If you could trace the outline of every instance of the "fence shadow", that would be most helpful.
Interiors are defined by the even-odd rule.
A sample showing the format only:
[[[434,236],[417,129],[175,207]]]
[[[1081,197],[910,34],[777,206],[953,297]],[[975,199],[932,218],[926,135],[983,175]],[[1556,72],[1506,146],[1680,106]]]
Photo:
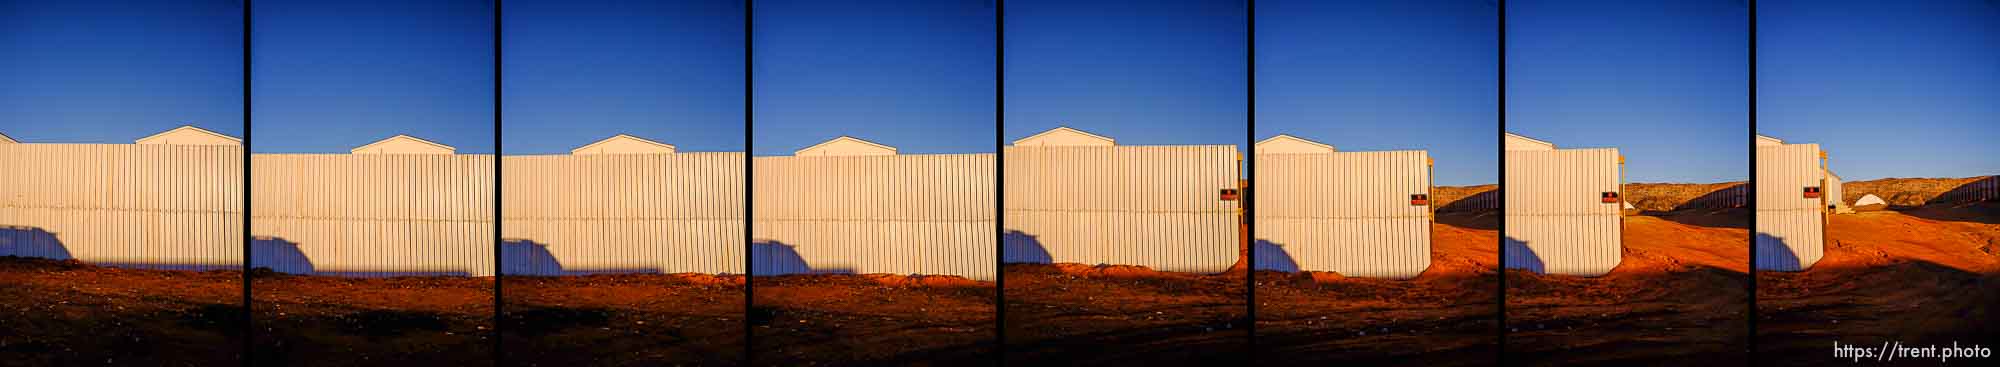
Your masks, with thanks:
[[[1497,210],[1486,210],[1488,211],[1465,212],[1439,212],[1433,217],[1436,223],[1469,229],[1482,230],[1498,230],[1500,214]]]
[[[566,263],[547,248],[548,244],[529,239],[503,239],[501,249],[502,261],[500,271],[505,275],[528,276],[564,276],[606,274],[664,273],[657,267],[608,267]]]
[[[752,242],[752,268],[750,274],[754,276],[784,275],[791,274],[856,274],[855,269],[835,267],[813,267],[797,252],[796,246],[772,240],[760,240]]]
[[[1751,224],[1750,210],[1746,208],[1726,208],[1724,209],[1696,209],[1678,210],[1671,212],[1645,212],[1641,214],[1686,225],[1694,226],[1718,228],[1750,229]]]
[[[315,273],[316,269],[313,263],[300,249],[298,244],[279,237],[259,236],[253,238],[250,256],[251,262],[251,268],[267,268],[277,272],[295,274],[311,275]]]
[[[562,263],[546,248],[546,244],[524,239],[502,239],[502,256],[501,273],[507,275],[564,275],[564,270]]]
[[[1272,270],[1288,272],[1299,272],[1300,268],[1296,261],[1283,246],[1263,239],[1254,240],[1253,253],[1256,260],[1256,270]]]
[[[1755,235],[1756,257],[1755,270],[1792,271],[1805,270],[1798,255],[1787,246],[1783,238],[1767,233],[1760,232]]]
[[[1525,242],[1507,235],[1503,240],[1505,255],[1504,268],[1511,268],[1526,269],[1539,274],[1546,274],[1545,264],[1541,257],[1530,248]]]
[[[0,226],[0,256],[10,256],[31,257],[58,260],[68,260],[73,258],[71,253],[55,234],[38,227],[18,226]]]
[[[79,260],[63,241],[59,235],[39,227],[24,226],[0,225],[0,256],[13,256],[60,260]],[[94,266],[159,270],[207,271],[212,270],[240,270],[241,263],[161,262],[143,262],[84,261]]]
[[[251,268],[265,268],[281,273],[301,275],[352,277],[397,277],[420,276],[472,276],[470,271],[372,271],[368,270],[358,271],[341,271],[323,270],[306,254],[301,249],[301,244],[280,237],[266,236],[257,236],[252,239],[250,256]]]
[[[1024,263],[1049,264],[1053,262],[1052,256],[1038,239],[1038,237],[1016,230],[1007,230],[1002,236],[1004,263]]]

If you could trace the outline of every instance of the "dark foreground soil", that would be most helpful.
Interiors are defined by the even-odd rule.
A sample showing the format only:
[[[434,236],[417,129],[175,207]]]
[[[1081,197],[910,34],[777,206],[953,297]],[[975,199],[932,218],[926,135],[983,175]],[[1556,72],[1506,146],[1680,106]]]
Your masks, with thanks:
[[[755,343],[752,364],[762,366],[873,366],[886,365],[991,366],[995,349],[995,289],[992,283],[942,276],[913,277],[889,275],[797,275],[758,277],[751,280],[753,305],[749,318]]]
[[[1434,223],[1432,266],[1415,279],[1399,280],[1344,277],[1338,274],[1317,272],[1293,273],[1262,271],[1256,274],[1258,362],[1268,364],[1323,365],[1395,365],[1462,366],[1494,364],[1498,347],[1497,231],[1477,223],[1495,220],[1492,213],[1470,218],[1439,218],[1439,222],[1466,223],[1469,227]]]
[[[1660,216],[1625,216],[1622,261],[1611,273],[1598,277],[1547,275],[1511,269],[1506,272],[1506,358],[1507,365],[1743,365],[1749,356],[1748,210],[1736,209],[1716,212],[1682,213]]]
[[[242,302],[242,273],[238,271],[214,271],[200,272],[123,269],[88,265],[78,262],[10,257],[0,257],[0,366],[236,366],[242,364],[244,313]]]
[[[1072,365],[1240,365],[1248,355],[1248,315],[1246,274],[1240,270],[1214,275],[1162,272],[1134,266],[1090,266],[1074,264],[1009,264],[1004,266],[1005,294],[1006,364],[1026,366]]]
[[[1935,205],[1904,210],[1832,215],[1827,226],[1827,243],[1823,259],[1804,272],[1758,272],[1757,359],[1760,365],[1822,365],[1855,363],[1851,358],[1834,358],[1833,343],[1879,348],[1886,342],[1911,347],[1960,345],[2000,349],[2000,203],[1963,205]],[[1991,365],[2000,355],[1984,359],[1920,360],[1901,359],[1901,365]],[[1868,357],[1859,363],[1889,366]]]
[[[410,365],[460,366],[493,365],[493,277],[428,277],[354,278],[286,275],[259,270],[252,273],[253,351],[251,358],[258,365],[313,366],[365,366]]]
[[[744,363],[744,298],[743,277],[694,274],[619,274],[559,277],[535,277],[507,276],[502,278],[502,364],[510,366],[735,366]]]

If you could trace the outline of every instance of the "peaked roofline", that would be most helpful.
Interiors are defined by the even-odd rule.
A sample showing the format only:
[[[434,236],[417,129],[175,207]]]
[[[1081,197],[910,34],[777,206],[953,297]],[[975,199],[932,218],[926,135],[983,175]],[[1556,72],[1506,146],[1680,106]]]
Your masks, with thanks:
[[[350,153],[358,151],[377,145],[385,143],[402,138],[408,139],[455,152],[455,148],[450,146],[403,134],[399,134],[394,136],[376,141],[368,144],[351,149]]]
[[[1511,137],[1525,140],[1542,144],[1547,145],[1551,147],[1555,147],[1556,145],[1550,142],[1528,137],[1521,135],[1509,132],[1505,133],[1506,137]]]
[[[12,138],[3,133],[0,133],[0,142],[11,143],[19,143],[19,141]]]
[[[1068,127],[1065,125],[1050,129],[1030,136],[1015,140],[1009,145],[1017,145],[1022,142],[1060,131],[1069,131],[1089,137],[1106,141],[1115,145],[1116,141],[1112,138],[1087,132],[1082,130]]]
[[[133,142],[139,143],[179,131],[186,130],[190,130],[209,135],[223,138],[241,144],[241,139],[218,133],[190,125],[183,125],[178,127],[137,139]]]
[[[580,151],[616,140],[621,137],[673,150],[678,150],[674,145],[662,143],[626,134],[621,133],[571,150],[570,152],[574,154]]]
[[[1282,138],[1287,139],[1294,140],[1310,144],[1316,146],[1324,148],[1330,151],[1338,151],[1333,146],[1315,141],[1286,134],[1279,134],[1277,135],[1260,141],[1255,145],[1260,146],[1266,143],[1276,141]]]
[[[868,145],[885,149],[893,153],[897,152],[897,148],[845,135],[843,135],[830,139],[817,144],[800,149],[794,151],[794,157],[803,152],[817,148],[843,140],[850,140]]]

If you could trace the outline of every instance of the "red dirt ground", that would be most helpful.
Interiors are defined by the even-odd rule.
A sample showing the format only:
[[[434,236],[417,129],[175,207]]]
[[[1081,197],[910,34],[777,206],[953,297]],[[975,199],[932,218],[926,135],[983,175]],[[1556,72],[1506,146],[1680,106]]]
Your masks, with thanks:
[[[1952,206],[1939,204],[1902,212],[1888,211],[1835,215],[1829,219],[1825,257],[1805,272],[1759,272],[1757,298],[1757,346],[1760,365],[1799,365],[1848,364],[1850,360],[1833,358],[1833,342],[1878,349],[1884,342],[1901,342],[1904,346],[1949,345],[1955,341],[1966,347],[1973,344],[2000,349],[2000,203]],[[1958,359],[1949,364],[1991,365],[1987,362]],[[1945,365],[1933,360],[1909,361],[1924,365]]]
[[[1492,365],[1497,347],[1498,278],[1496,217],[1491,212],[1481,215],[1441,214],[1433,229],[1433,265],[1417,278],[1406,280],[1351,278],[1324,272],[1291,273],[1260,271],[1256,275],[1258,362],[1269,364],[1337,365],[1414,365],[1437,366]]]
[[[1624,223],[1624,256],[1619,266],[1602,277],[1547,275],[1512,269],[1506,271],[1506,360],[1507,364],[1636,365],[1704,363],[1741,364],[1747,357],[1749,296],[1747,275],[1749,250],[1748,210],[1734,209],[1717,212],[1688,212],[1654,216],[1626,216]]]
[[[242,364],[243,328],[242,273],[237,271],[211,271],[205,272],[138,270],[92,266],[77,262],[0,256],[0,365],[34,365],[57,366],[96,365],[191,366],[234,366]]]
[[[995,334],[994,284],[946,276],[867,275],[794,275],[751,278],[753,308],[749,317],[755,342],[752,364],[762,366],[989,365],[994,357]]]
[[[325,366],[438,365],[493,365],[493,277],[426,277],[358,278],[299,276],[256,271],[252,273],[253,361],[258,365]]]
[[[1163,272],[1132,266],[1090,266],[1074,264],[1009,264],[1004,266],[1007,365],[1224,365],[1240,363],[1248,350],[1246,287],[1245,273],[1239,270],[1215,275]]]
[[[514,366],[732,366],[744,363],[744,292],[742,276],[718,276],[699,274],[621,274],[560,277],[502,276],[503,365]]]

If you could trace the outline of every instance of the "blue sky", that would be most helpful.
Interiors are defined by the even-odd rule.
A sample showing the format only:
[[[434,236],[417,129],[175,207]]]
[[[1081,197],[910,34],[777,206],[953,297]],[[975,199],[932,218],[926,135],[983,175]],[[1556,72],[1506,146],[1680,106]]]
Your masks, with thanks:
[[[1819,143],[1828,153],[1830,167],[1848,181],[1896,177],[1961,177],[2000,174],[2000,92],[2000,1],[1974,0],[1887,1],[1766,1],[1758,3],[1758,127],[1761,133],[1796,143]]]
[[[372,0],[346,1],[267,0],[254,2],[252,52],[253,153],[345,153],[356,147],[398,134],[406,134],[455,147],[460,154],[493,154],[493,11],[490,0]]]
[[[1507,130],[1518,134],[1547,141],[1566,148],[1615,147],[1626,157],[1627,182],[1705,183],[1748,180],[1749,109],[1749,8],[1739,0],[1647,1],[1519,0],[1507,2]]]
[[[744,146],[744,1],[689,0],[507,0],[503,33],[503,150],[508,154],[565,154],[572,149],[621,133],[674,145],[681,151],[742,151]]]
[[[1114,138],[1122,145],[1238,145],[1239,152],[1248,153],[1248,4],[1240,0],[1016,0],[1007,3],[1005,139],[1009,142],[1062,125]]]
[[[754,156],[785,155],[843,134],[895,147],[903,154],[994,152],[996,10],[987,0],[905,0],[854,2],[815,0],[766,0],[754,2],[753,64]]]
[[[0,12],[0,71],[0,132],[21,141],[45,143],[125,143],[186,124],[241,138],[244,127],[242,116],[242,9],[236,0],[204,0],[180,2],[114,0],[102,1],[9,0]]]
[[[1497,183],[1499,7],[1484,0],[1354,1],[1267,0],[1257,3],[1257,139],[1287,134],[1326,143],[1344,151],[1427,150],[1435,162],[1433,183],[1447,186]]]

